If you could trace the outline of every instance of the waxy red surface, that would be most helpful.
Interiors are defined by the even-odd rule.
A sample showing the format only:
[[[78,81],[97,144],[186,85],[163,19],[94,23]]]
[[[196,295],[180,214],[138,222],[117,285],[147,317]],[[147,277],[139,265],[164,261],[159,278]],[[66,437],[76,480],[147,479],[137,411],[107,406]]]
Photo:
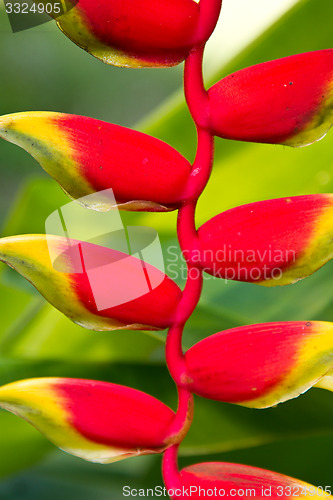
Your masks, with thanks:
[[[172,316],[181,297],[181,290],[172,280],[159,270],[137,258],[109,248],[85,242],[72,242],[72,246],[64,250],[62,257],[68,264],[65,269],[58,269],[64,273],[71,268],[76,271],[69,274],[73,288],[82,304],[91,312],[102,317],[115,319],[128,324],[148,325],[157,328],[165,328],[171,324]],[[117,289],[128,290],[130,296],[136,294],[137,298],[112,307],[117,297],[117,290],[115,291],[114,282]],[[101,310],[96,303],[95,297],[102,295],[103,303],[110,303],[110,307],[105,307]],[[131,279],[123,279],[124,271],[131,276]],[[117,266],[118,263],[125,264],[125,268]],[[113,285],[109,287],[109,283]]]
[[[199,499],[203,498],[203,491],[199,495],[199,487],[206,491],[207,497],[213,498],[230,497],[237,499],[244,498],[247,488],[248,490],[247,494],[253,499],[270,497],[274,499],[285,498],[290,498],[290,496],[305,496],[309,494],[304,483],[280,474],[249,466],[230,463],[217,463],[212,462],[193,465],[185,468],[181,472],[181,479],[180,484],[186,489],[192,487],[193,493],[190,498]],[[211,496],[207,492],[215,489]],[[186,495],[174,498],[186,498]],[[198,491],[196,493],[194,487],[198,487]],[[220,490],[225,493],[219,493]]]

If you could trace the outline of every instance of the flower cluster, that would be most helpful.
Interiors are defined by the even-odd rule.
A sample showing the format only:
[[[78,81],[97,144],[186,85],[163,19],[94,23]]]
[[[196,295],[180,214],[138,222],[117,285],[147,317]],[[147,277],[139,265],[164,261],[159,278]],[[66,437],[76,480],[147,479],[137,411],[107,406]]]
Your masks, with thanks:
[[[217,277],[271,286],[287,285],[309,276],[333,257],[333,194],[317,194],[263,201],[234,208],[216,216],[197,229],[195,222],[196,204],[209,179],[214,159],[214,137],[303,147],[323,137],[333,124],[333,49],[296,55],[250,67],[225,77],[207,91],[203,82],[202,63],[205,44],[216,26],[222,0],[107,0],[78,0],[68,12],[55,19],[61,30],[78,45],[107,64],[134,67],[172,66],[184,61],[184,88],[186,100],[197,130],[198,144],[193,165],[169,145],[148,135],[96,119],[53,112],[30,112],[10,114],[0,118],[0,136],[28,151],[71,197],[79,202],[89,195],[112,189],[115,198],[99,197],[90,208],[102,212],[114,209],[151,212],[178,211],[177,235],[187,266],[187,281],[183,291],[164,273],[132,256],[125,260],[131,280],[118,276],[119,286],[126,290],[136,285],[138,263],[157,285],[132,300],[106,308],[97,307],[88,274],[92,267],[124,259],[122,252],[90,242],[71,240],[57,235],[20,235],[0,239],[0,259],[30,281],[49,302],[76,323],[93,330],[136,329],[168,329],[165,354],[168,368],[178,390],[178,408],[176,412],[148,394],[124,386],[91,380],[59,378],[39,378],[13,382],[0,388],[0,405],[31,423],[62,449],[90,461],[105,463],[136,455],[163,453],[163,478],[171,497],[186,498],[180,492],[192,487],[192,498],[199,498],[199,488],[211,490],[217,499],[219,489],[229,493],[237,487],[247,488],[256,487],[256,498],[263,497],[263,489],[269,486],[273,497],[288,497],[288,486],[305,489],[305,496],[315,496],[305,483],[272,472],[236,464],[208,463],[193,465],[179,471],[177,461],[178,449],[193,420],[193,395],[254,408],[267,408],[295,397],[314,386],[333,390],[333,322],[282,322],[251,325],[220,332],[204,339],[184,353],[182,347],[183,331],[200,298],[204,272]],[[105,282],[113,276],[102,275],[99,294],[109,293]],[[50,257],[51,253],[60,256],[56,266]]]

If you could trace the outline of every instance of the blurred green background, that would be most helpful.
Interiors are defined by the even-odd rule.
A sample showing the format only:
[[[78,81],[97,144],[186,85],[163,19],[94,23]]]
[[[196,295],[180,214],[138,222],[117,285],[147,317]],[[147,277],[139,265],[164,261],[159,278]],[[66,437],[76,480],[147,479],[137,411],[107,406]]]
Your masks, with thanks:
[[[12,35],[5,14],[0,10],[0,102],[1,114],[30,110],[59,111],[86,115],[143,130],[170,143],[190,160],[194,157],[196,141],[194,127],[184,104],[182,93],[182,67],[165,70],[122,70],[104,65],[76,47],[51,23]],[[87,331],[75,325],[49,306],[23,278],[1,264],[0,271],[0,384],[24,378],[39,376],[69,376],[100,379],[128,385],[146,391],[174,407],[176,403],[175,389],[165,367],[163,350],[165,333],[121,332],[98,333]],[[269,410],[252,410],[196,398],[194,423],[181,448],[180,466],[208,460],[238,462],[275,470],[321,486],[332,485],[333,398],[331,393],[313,389],[298,399]],[[46,500],[79,498],[83,500],[121,498],[124,484],[135,488],[161,485],[160,457],[141,457],[109,465],[90,464],[57,450],[29,425],[10,414],[0,411],[0,500]],[[212,178],[199,203],[197,220],[199,224],[225,209],[249,202],[276,197],[333,191],[333,136],[332,132],[322,141],[308,148],[294,150],[282,147],[239,143],[216,140],[216,158]],[[268,289],[246,284],[230,283],[211,278],[206,280],[201,301],[186,329],[183,347],[190,346],[201,338],[226,328],[258,322],[284,320],[333,320],[333,261],[309,278],[286,288]],[[1,191],[0,214],[3,235],[44,232],[45,217],[69,200],[29,155],[15,146],[0,142]],[[293,8],[225,66],[217,64],[212,82],[230,72],[252,64],[300,52],[331,47],[333,35],[333,0],[300,0]],[[125,223],[147,225],[159,231],[168,267],[168,246],[177,244],[175,233],[176,214],[126,214],[122,215]],[[232,52],[232,46],[214,48]]]

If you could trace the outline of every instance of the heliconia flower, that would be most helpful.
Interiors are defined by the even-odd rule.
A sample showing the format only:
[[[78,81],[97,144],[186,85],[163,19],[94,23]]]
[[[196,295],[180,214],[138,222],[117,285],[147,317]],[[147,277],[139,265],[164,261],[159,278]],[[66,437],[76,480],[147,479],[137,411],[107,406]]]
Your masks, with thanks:
[[[304,146],[312,143],[324,137],[333,124],[333,49],[312,52],[296,55],[256,65],[239,71],[228,76],[217,83],[209,90],[209,112],[210,116],[209,125],[215,135],[228,139],[266,143],[282,144],[292,146]]]
[[[59,378],[35,378],[11,383],[0,387],[0,406],[26,420],[34,426],[58,447],[72,454],[93,462],[107,463],[129,457],[161,452],[173,443],[177,442],[178,436],[170,434],[170,428],[176,414],[162,402],[147,394],[121,385],[90,380]]]
[[[137,258],[109,248],[90,243],[68,240],[64,237],[45,235],[23,235],[8,237],[0,239],[0,260],[12,267],[35,286],[40,293],[54,306],[76,323],[93,330],[134,329],[144,329],[153,330],[166,328],[171,324],[173,315],[181,296],[181,290],[171,279],[159,270]],[[58,257],[52,263],[50,255]],[[123,301],[118,297],[124,297]]]
[[[200,227],[198,232],[201,246],[200,254],[197,258],[206,273],[219,277],[239,281],[250,282],[268,286],[287,285],[310,275],[322,266],[333,257],[333,194],[318,194],[262,201],[237,207],[217,215]]]
[[[314,386],[325,388],[333,391],[333,323],[325,322],[277,322],[244,326],[220,332],[206,338],[193,346],[185,353],[186,376],[178,382],[191,391],[203,397],[253,408],[266,408],[296,397]]]
[[[102,190],[112,189],[120,209],[130,210],[165,211],[178,208],[183,199],[183,193],[190,174],[191,166],[187,160],[168,144],[150,136],[130,129],[87,117],[51,112],[23,112],[0,117],[0,137],[20,146],[32,155],[40,164],[47,173],[51,175],[72,198],[77,199]],[[98,210],[107,210],[115,206],[102,199],[94,208]]]
[[[295,496],[305,498],[332,498],[329,487],[325,489],[311,485],[299,480],[277,473],[255,467],[231,463],[212,462],[192,465],[185,468],[180,473],[164,474],[164,481],[172,499],[184,499],[189,497],[193,499],[231,497],[237,499],[248,497],[256,499],[269,497],[276,500],[280,498],[285,499]]]
[[[181,62],[195,43],[197,43],[196,31],[199,19],[199,5],[193,0],[142,0],[138,3],[134,0],[101,0],[97,2],[93,0],[71,0],[72,8],[58,18],[57,13],[58,9],[54,8],[51,16],[55,17],[60,30],[79,46],[97,58],[108,64],[129,67],[172,66]],[[56,0],[42,0],[42,3],[56,5]]]

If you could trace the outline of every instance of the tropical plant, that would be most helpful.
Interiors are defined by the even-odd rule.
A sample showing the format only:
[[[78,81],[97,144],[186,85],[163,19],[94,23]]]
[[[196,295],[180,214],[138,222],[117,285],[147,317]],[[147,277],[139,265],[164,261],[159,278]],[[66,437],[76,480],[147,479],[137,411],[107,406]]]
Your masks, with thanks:
[[[197,202],[209,179],[214,159],[214,136],[240,141],[301,146],[311,144],[324,136],[332,125],[332,103],[333,49],[318,50],[263,63],[231,73],[206,91],[202,73],[202,62],[205,45],[216,24],[222,0],[146,1],[138,7],[136,2],[101,1],[96,5],[87,0],[80,0],[65,14],[56,20],[60,28],[70,39],[102,61],[119,66],[143,67],[172,66],[184,60],[184,87],[187,104],[197,130],[197,152],[192,165],[172,147],[151,136],[94,119],[60,113],[32,112],[9,114],[0,119],[0,136],[27,150],[70,196],[85,205],[92,194],[94,203],[88,207],[100,211],[113,209],[155,212],[178,210],[177,236],[187,267],[186,283],[183,291],[164,273],[132,256],[126,261],[134,281],[118,279],[117,284],[123,290],[136,288],[136,273],[144,268],[151,281],[149,291],[125,303],[99,308],[89,275],[90,270],[103,268],[98,282],[99,296],[109,293],[103,282],[115,277],[102,266],[125,258],[121,252],[92,243],[51,235],[8,236],[0,240],[0,259],[24,276],[55,307],[79,325],[96,330],[133,329],[156,330],[168,328],[165,351],[167,366],[178,390],[178,410],[174,412],[160,401],[145,393],[122,385],[68,377],[33,378],[9,383],[0,388],[0,405],[30,422],[59,447],[88,460],[105,463],[137,455],[163,453],[163,478],[170,497],[201,497],[200,488],[210,496],[242,496],[251,490],[251,496],[263,497],[268,487],[273,497],[330,495],[329,487],[323,490],[279,474],[247,466],[217,462],[192,465],[179,472],[177,463],[178,449],[193,422],[193,394],[210,399],[255,408],[267,408],[296,397],[313,386],[333,390],[333,324],[322,321],[281,321],[230,328],[205,338],[183,353],[182,340],[184,327],[199,303],[205,273],[216,277],[272,287],[291,284],[312,274],[332,258],[332,194],[320,194],[286,197],[243,205],[223,212],[196,229],[195,215]],[[111,187],[116,199],[104,197]],[[56,266],[49,256],[53,254],[59,258]]]

